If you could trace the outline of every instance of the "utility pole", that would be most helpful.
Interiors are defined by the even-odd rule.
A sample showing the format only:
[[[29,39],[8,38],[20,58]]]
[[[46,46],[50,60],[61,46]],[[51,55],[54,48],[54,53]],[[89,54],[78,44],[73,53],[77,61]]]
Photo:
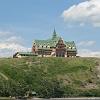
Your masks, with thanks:
[[[44,57],[44,51],[42,46],[42,57]]]

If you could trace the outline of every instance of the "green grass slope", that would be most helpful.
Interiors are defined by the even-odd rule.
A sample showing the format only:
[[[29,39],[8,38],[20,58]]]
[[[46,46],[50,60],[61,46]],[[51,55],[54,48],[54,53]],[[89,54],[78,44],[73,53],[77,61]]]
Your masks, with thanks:
[[[10,96],[26,95],[24,94],[28,91],[34,91],[36,92],[38,97],[73,97],[100,96],[100,86],[99,71],[97,68],[98,65],[99,67],[99,62],[100,60],[96,58],[47,58],[29,57],[27,58],[22,58],[18,59],[14,58],[1,58],[0,61],[0,96]]]

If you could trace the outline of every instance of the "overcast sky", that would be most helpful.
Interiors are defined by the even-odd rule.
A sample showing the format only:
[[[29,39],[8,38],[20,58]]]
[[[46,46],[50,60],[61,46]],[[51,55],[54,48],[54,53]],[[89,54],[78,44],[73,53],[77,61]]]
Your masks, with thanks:
[[[12,56],[12,54],[18,51],[28,51],[31,49],[32,45],[32,41],[35,39],[46,39],[50,38],[55,26],[57,34],[66,40],[67,41],[75,41],[76,45],[78,49],[78,55],[85,56],[93,56],[100,57],[100,44],[99,46],[100,40],[100,0],[0,0],[0,57],[6,56]]]

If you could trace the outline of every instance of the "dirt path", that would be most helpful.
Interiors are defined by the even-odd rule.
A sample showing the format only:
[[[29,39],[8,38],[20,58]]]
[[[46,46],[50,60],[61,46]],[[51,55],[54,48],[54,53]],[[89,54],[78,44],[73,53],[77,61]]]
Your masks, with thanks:
[[[2,73],[0,71],[0,75],[6,80],[8,80],[8,77]]]
[[[97,62],[97,66],[95,66],[97,69],[97,77],[100,78],[100,59],[97,59],[96,62]]]

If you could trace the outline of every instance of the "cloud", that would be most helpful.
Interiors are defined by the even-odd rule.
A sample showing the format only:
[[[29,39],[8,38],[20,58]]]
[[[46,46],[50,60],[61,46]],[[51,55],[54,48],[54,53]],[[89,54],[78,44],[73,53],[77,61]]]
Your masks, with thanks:
[[[20,36],[16,36],[14,33],[6,32],[1,32],[0,34],[2,35],[2,39],[0,36],[0,57],[11,57],[15,52],[19,52],[26,51],[26,52],[31,50],[31,49],[26,47],[25,45],[24,47],[24,41]]]
[[[10,32],[0,31],[0,37],[2,35],[3,36],[4,35],[8,35],[12,33]]]
[[[13,36],[9,37],[9,38],[5,40],[5,42],[18,44],[23,44],[24,39],[23,39],[19,36]]]
[[[67,9],[63,11],[62,16],[66,22],[73,23],[79,23],[79,25],[90,24],[96,27],[100,27],[100,0],[88,0],[83,2],[82,2],[76,5],[74,5]]]
[[[90,50],[89,47],[91,47],[95,46],[96,42],[94,41],[82,41],[78,43],[77,44],[78,52],[77,56],[86,57],[99,57],[100,59],[100,51],[94,50]]]
[[[78,43],[77,42],[77,46],[86,46],[84,47],[88,46],[92,46],[95,45],[96,42],[94,41],[82,41]]]
[[[10,36],[14,35],[12,32],[8,31],[0,31],[0,40],[4,38],[10,37]]]
[[[94,51],[87,49],[81,49],[79,50],[78,51],[78,56],[85,57],[99,57],[100,59],[100,51]]]
[[[19,44],[13,43],[9,43],[3,42],[5,43],[0,43],[0,49],[6,49],[16,51],[27,51],[29,49]]]

